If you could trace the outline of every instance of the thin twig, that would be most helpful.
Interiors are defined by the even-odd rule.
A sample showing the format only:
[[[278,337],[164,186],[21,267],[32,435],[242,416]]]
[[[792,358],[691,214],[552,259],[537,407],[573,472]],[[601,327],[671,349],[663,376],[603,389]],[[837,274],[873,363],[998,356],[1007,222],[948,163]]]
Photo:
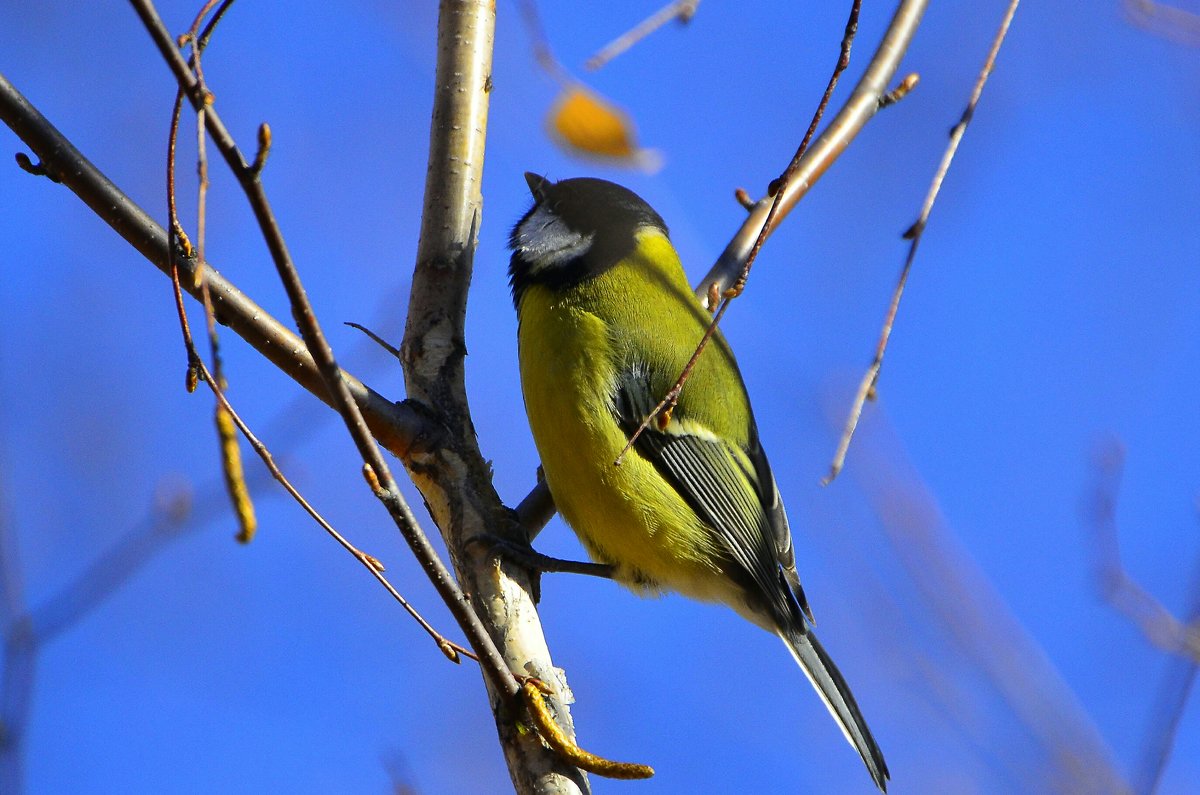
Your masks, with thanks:
[[[327,522],[290,482],[278,467],[268,449],[254,434],[233,408],[226,396],[224,378],[217,372],[210,373],[196,350],[190,329],[177,268],[172,267],[172,277],[177,312],[189,362],[189,371],[196,372],[211,388],[216,399],[218,423],[231,422],[246,438],[271,474],[296,501],[334,540],[365,566],[380,583],[435,641],[439,648],[451,661],[458,662],[457,653],[461,652],[474,659],[475,655],[447,639],[432,627],[382,575],[382,568],[375,557],[361,551]],[[195,272],[201,299],[205,306],[212,355],[217,366],[220,362],[215,326],[215,318],[204,272],[204,198],[207,181],[207,160],[203,157],[205,139],[201,125],[198,136],[200,188],[197,242],[198,267]],[[175,212],[174,177],[175,171],[174,154],[183,90],[177,92],[170,128],[168,167],[169,211],[172,217],[172,227],[180,234],[184,234]],[[227,489],[234,500],[235,509],[249,500],[244,478],[238,477],[231,483],[231,455],[227,452],[228,434],[222,433],[225,458],[223,473]],[[193,25],[192,40],[201,42],[192,62],[199,62],[199,52],[208,42],[216,23],[233,0],[227,0],[201,38],[197,39],[194,32],[200,22],[200,16]],[[243,516],[240,538],[248,541],[247,524]],[[198,123],[203,126],[206,110],[206,105],[197,112]],[[235,464],[240,471],[240,455]]]
[[[701,0],[674,0],[605,46],[585,62],[584,68],[589,71],[596,71],[672,20],[677,20],[681,23],[688,23],[694,16]]]
[[[368,328],[356,322],[347,321],[343,324],[356,329],[364,334],[371,340],[398,360],[401,358],[400,350]]]
[[[179,251],[164,230],[78,151],[4,76],[0,74],[0,118],[43,160],[45,175],[62,175],[62,182],[133,247],[169,277],[175,272],[186,277],[173,279],[181,303],[184,289],[200,301],[199,288],[194,285],[197,263],[194,256],[178,259]],[[330,397],[302,341],[206,263],[206,280],[221,307],[222,321],[269,360],[320,400],[330,403]],[[373,433],[400,457],[437,449],[443,434],[439,427],[431,425],[426,414],[385,399],[348,373],[342,374],[368,418]],[[8,717],[9,742],[16,743],[19,720],[12,717],[27,710],[29,687],[20,683],[32,684],[33,654],[22,654],[6,662],[3,685],[4,715]],[[77,607],[67,617],[50,605],[45,618],[52,634],[62,630],[57,628],[76,619]],[[11,782],[11,758],[4,754],[0,781]],[[456,651],[471,656],[471,652],[449,641],[443,652]],[[379,563],[363,552],[377,570]],[[0,791],[19,791],[4,784]],[[106,576],[115,571],[105,563]]]
[[[624,457],[644,431],[654,422],[665,428],[683,388],[731,302],[743,292],[751,268],[772,226],[788,186],[797,174],[803,157],[824,114],[841,75],[849,65],[851,48],[857,29],[862,0],[853,0],[840,46],[838,59],[810,124],[795,154],[779,178],[773,182],[768,192],[773,198],[766,217],[734,283],[722,292],[720,303],[698,345],[672,387],[632,434],[614,462],[614,466],[620,466]],[[710,285],[705,295],[713,293],[718,288]]]
[[[443,653],[453,662],[458,662],[457,654],[461,653],[473,659],[479,659],[472,652],[449,640],[427,622],[383,575],[383,567],[375,557],[362,551],[332,526],[307,500],[281,471],[268,449],[255,435],[234,409],[212,374],[201,360],[198,364],[202,380],[208,384],[221,408],[229,416],[263,462],[272,476],[319,526],[368,570],[372,575],[433,639]]]
[[[32,148],[64,175],[63,183],[140,252],[173,278],[179,304],[185,289],[199,300],[200,295],[192,277],[197,263],[191,258],[178,262],[176,247],[168,242],[168,234],[101,173],[0,74],[0,117]],[[223,321],[280,368],[317,397],[328,402],[329,397],[301,340],[280,324],[209,266],[206,270],[206,280],[221,302]],[[348,374],[344,374],[371,420],[372,429],[398,455],[433,448],[441,436],[422,413],[388,401]],[[185,335],[190,335],[184,314],[180,322]],[[182,280],[177,276],[181,270],[189,278]]]
[[[209,185],[205,124],[207,105],[213,96],[204,86],[202,55],[217,25],[235,0],[224,0],[201,36],[200,25],[219,0],[208,0],[197,14],[185,39],[192,44],[191,65],[205,96],[206,104],[197,110],[197,257],[199,264],[195,274],[200,288],[215,383],[223,393],[228,389],[220,348],[216,319],[210,290],[204,277],[206,257],[207,198]],[[233,418],[218,401],[214,408],[223,477],[238,525],[237,540],[248,544],[255,535],[257,524],[253,503],[245,483],[241,454]],[[189,369],[194,369],[194,364],[199,358],[194,349],[189,349]],[[177,93],[175,108],[180,108],[181,88]],[[182,312],[182,305],[177,299],[177,309]]]
[[[950,140],[928,191],[916,222],[905,232],[904,237],[910,240],[910,246],[885,318],[872,363],[861,381],[853,402],[828,474],[821,482],[826,486],[835,479],[844,465],[846,455],[866,400],[873,398],[884,356],[907,279],[934,203],[965,131],[973,115],[1017,8],[1020,0],[1010,0],[961,118],[951,131]]]
[[[1200,667],[1200,567],[1194,576],[1193,595],[1186,622],[1178,619],[1148,591],[1129,575],[1122,562],[1116,516],[1117,497],[1124,466],[1124,449],[1118,442],[1113,441],[1103,445],[1093,456],[1095,481],[1087,507],[1086,516],[1094,534],[1096,579],[1103,597],[1115,609],[1131,621],[1149,642],[1175,656],[1176,662],[1161,682],[1155,713],[1159,717],[1147,740],[1136,774],[1133,791],[1143,795],[1150,795],[1155,792],[1171,756],[1177,731]]]
[[[790,182],[774,195],[769,194],[757,202],[710,270],[697,284],[694,292],[707,308],[714,309],[709,293],[719,297],[742,271],[746,260],[764,228],[769,236],[782,220],[837,159],[880,108],[880,99],[887,93],[902,58],[918,27],[928,0],[901,0],[881,41],[859,81],[842,107],[808,149]],[[774,209],[776,216],[770,227],[765,226],[765,218]],[[776,204],[776,195],[783,196]]]
[[[199,42],[199,28],[203,20],[220,0],[206,0],[195,16],[188,33],[177,41],[178,47],[182,48],[188,43],[192,44],[192,65],[196,79],[206,97],[206,102],[211,102],[211,96],[207,90],[200,60],[200,53],[207,44],[207,39],[225,12],[232,4],[233,0],[225,0],[221,9],[214,17],[207,29],[204,42]]]
[[[376,473],[382,488],[375,492],[390,514],[424,570],[458,622],[497,691],[512,699],[518,691],[519,686],[466,598],[440,560],[401,494],[391,471],[372,438],[360,411],[352,398],[309,302],[258,175],[247,163],[213,107],[209,105],[205,117],[208,131],[248,198],[289,299],[298,326],[336,409],[342,417],[363,459]],[[179,83],[196,109],[209,104],[200,85],[175,47],[151,0],[131,0],[132,5]]]
[[[167,162],[167,187],[169,228],[182,247],[184,255],[189,258],[194,257],[194,248],[179,220],[176,202],[175,177],[176,151],[179,124],[181,117],[183,97],[183,92],[178,90],[172,112],[168,141]],[[178,283],[178,269],[173,245],[169,254],[170,260],[171,278]]]
[[[211,299],[204,276],[205,248],[205,200],[208,181],[204,129],[207,105],[198,109],[198,172],[199,176],[197,250],[198,267],[195,271],[205,312],[214,371],[210,372],[195,349],[179,282],[177,269],[173,269],[176,307],[191,368],[211,387],[217,402],[218,427],[231,422],[244,435],[271,474],[308,514],[339,544],[362,564],[434,640],[448,658],[457,663],[460,652],[476,660],[475,655],[447,639],[432,627],[382,575],[383,568],[375,557],[361,551],[327,522],[282,473],[268,449],[254,434],[233,408],[224,393],[226,386],[220,367],[221,361]],[[230,454],[228,432],[221,430],[224,458],[223,475],[236,509],[244,514],[249,495],[241,470],[240,455]],[[191,40],[198,43],[192,59],[193,66],[198,66],[202,49],[208,43],[215,25],[234,0],[227,0],[199,39],[196,33],[202,17],[215,3],[210,1],[193,23]],[[177,92],[172,119],[168,181],[169,189],[174,190],[174,150],[183,90]],[[242,515],[239,539],[248,541],[253,532],[253,524]],[[175,213],[175,198],[172,192],[168,200],[173,226],[183,233]]]

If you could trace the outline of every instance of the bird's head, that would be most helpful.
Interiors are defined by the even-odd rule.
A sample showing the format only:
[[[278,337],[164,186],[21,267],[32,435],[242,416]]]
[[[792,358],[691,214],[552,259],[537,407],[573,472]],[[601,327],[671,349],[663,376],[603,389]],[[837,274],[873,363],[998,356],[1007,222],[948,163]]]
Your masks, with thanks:
[[[552,182],[532,172],[525,175],[535,203],[512,229],[509,244],[513,252],[509,273],[515,301],[527,286],[539,283],[561,289],[597,276],[630,255],[637,247],[637,236],[650,228],[667,236],[667,228],[661,217],[635,193],[614,183],[594,178],[576,178]]]

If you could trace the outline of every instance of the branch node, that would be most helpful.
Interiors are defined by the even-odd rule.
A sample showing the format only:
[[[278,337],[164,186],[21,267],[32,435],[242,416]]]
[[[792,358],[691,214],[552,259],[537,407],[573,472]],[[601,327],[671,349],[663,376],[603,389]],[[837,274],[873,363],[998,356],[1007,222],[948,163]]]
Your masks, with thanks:
[[[362,469],[362,473],[366,482],[376,497],[380,499],[385,498],[389,494],[388,490],[383,487],[373,466],[369,462],[364,462]]]
[[[34,176],[43,176],[56,183],[61,183],[61,180],[42,160],[35,164],[27,154],[23,152],[17,152],[15,158],[18,165],[21,169]]]
[[[194,358],[190,358],[185,377],[185,389],[189,394],[194,393],[198,385],[200,374],[198,363]]]
[[[432,452],[440,448],[445,444],[449,432],[442,416],[423,402],[409,398],[396,402],[397,407],[402,407],[417,414],[422,420],[419,428],[408,441],[408,445],[402,450],[393,452],[402,460],[409,460],[413,456]]]
[[[893,90],[879,98],[879,108],[882,109],[897,103],[905,97],[914,88],[918,85],[920,77],[918,73],[913,72],[904,77]]]
[[[442,638],[437,644],[440,651],[452,662],[456,664],[461,664],[461,657],[458,651],[452,643]]]
[[[707,307],[711,313],[716,313],[720,301],[721,292],[719,281],[713,281],[709,286],[707,293]]]
[[[252,175],[258,177],[264,169],[271,146],[272,142],[272,134],[269,126],[265,121],[258,127],[258,147],[255,158],[250,168]]]
[[[744,188],[739,187],[735,189],[734,195],[736,200],[742,207],[748,211],[753,211],[756,205],[756,203]]]

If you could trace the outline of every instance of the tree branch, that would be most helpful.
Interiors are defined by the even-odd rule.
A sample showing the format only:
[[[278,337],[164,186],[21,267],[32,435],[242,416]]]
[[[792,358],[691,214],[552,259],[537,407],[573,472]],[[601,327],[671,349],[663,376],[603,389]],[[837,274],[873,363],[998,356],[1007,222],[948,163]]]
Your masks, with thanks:
[[[401,358],[409,397],[436,413],[449,435],[443,447],[405,460],[411,474],[444,536],[460,579],[511,670],[536,677],[552,685],[551,707],[565,731],[572,733],[565,681],[553,666],[533,600],[529,573],[490,555],[467,555],[464,542],[483,533],[520,539],[520,527],[492,487],[490,468],[478,448],[465,390],[464,369],[464,318],[482,205],[481,186],[494,34],[494,4],[485,0],[442,0],[439,13],[437,70],[421,231]],[[585,776],[543,745],[535,733],[518,731],[517,717],[494,691],[491,699],[497,727],[515,788],[521,793],[571,793],[589,790]]]
[[[928,0],[902,0],[863,75],[845,104],[807,151],[797,167],[793,177],[783,190],[765,239],[843,152],[879,109],[925,10]],[[775,202],[770,193],[756,203],[717,261],[696,288],[697,297],[710,309],[709,296],[722,294],[740,275]]]
[[[105,176],[53,126],[1,73],[0,76],[0,117],[38,156],[42,168],[77,195],[92,211],[169,278],[171,269],[166,231]],[[309,392],[327,404],[332,401],[302,340],[237,288],[206,262],[205,274],[218,319]],[[391,402],[346,372],[342,375],[376,438],[398,456],[437,445],[442,432],[414,407]],[[198,261],[177,250],[176,256],[185,289],[197,300],[202,300],[194,279]]]

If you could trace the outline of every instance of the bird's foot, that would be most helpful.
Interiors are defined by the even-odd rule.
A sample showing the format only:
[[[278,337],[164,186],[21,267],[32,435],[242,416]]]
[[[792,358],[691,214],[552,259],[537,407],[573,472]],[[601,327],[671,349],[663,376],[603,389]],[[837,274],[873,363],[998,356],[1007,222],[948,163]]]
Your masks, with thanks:
[[[489,534],[479,534],[468,540],[467,545],[478,545],[499,556],[528,570],[532,576],[544,573],[574,573],[610,579],[614,576],[615,568],[611,565],[561,559],[545,555],[534,550],[531,545]],[[535,584],[535,591],[539,590]]]

